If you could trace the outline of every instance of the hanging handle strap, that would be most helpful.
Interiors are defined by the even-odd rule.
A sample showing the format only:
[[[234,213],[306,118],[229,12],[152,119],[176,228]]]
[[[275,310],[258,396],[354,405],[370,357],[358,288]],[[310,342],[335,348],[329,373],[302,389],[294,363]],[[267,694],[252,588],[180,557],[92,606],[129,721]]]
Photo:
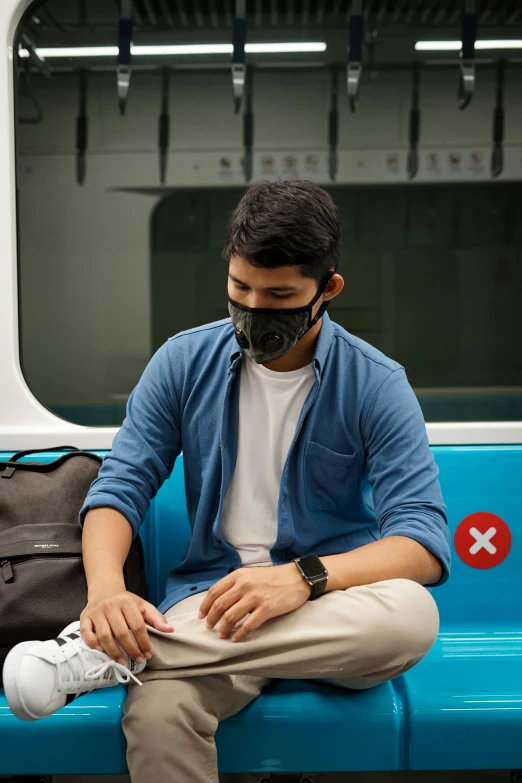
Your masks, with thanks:
[[[328,159],[329,171],[330,180],[335,181],[338,170],[338,147],[339,125],[338,98],[338,73],[337,69],[334,65],[332,69],[331,90],[331,102],[329,115],[328,132],[329,155]]]
[[[78,184],[82,185],[85,181],[86,169],[86,153],[88,142],[87,92],[87,72],[84,68],[79,70],[79,113],[77,117],[76,128],[76,174]]]
[[[420,137],[420,124],[421,116],[419,106],[420,80],[420,64],[417,60],[413,65],[412,78],[412,97],[409,121],[409,148],[407,164],[408,175],[409,179],[413,179],[416,175],[418,171],[418,144]]]
[[[502,173],[504,166],[504,155],[503,151],[504,131],[504,122],[505,118],[504,109],[504,92],[505,70],[505,60],[500,60],[497,65],[496,103],[493,120],[493,146],[491,160],[491,172],[493,177],[498,177]]]
[[[235,17],[233,21],[233,42],[232,65],[232,85],[235,114],[239,113],[245,90],[246,74],[246,58],[245,51],[247,32],[246,4],[245,0],[236,0],[236,8]]]
[[[459,96],[459,107],[462,111],[469,105],[474,94],[476,78],[475,73],[475,44],[477,32],[477,17],[475,0],[465,0],[462,17],[461,30],[461,35],[462,47],[460,55],[461,60],[460,65],[458,98]]]
[[[117,75],[117,89],[120,113],[122,116],[125,114],[131,75],[131,51],[133,30],[132,11],[132,0],[121,0],[121,7],[118,31],[118,52]]]
[[[252,179],[253,173],[253,155],[254,133],[253,92],[253,77],[250,65],[250,71],[248,75],[246,93],[246,102],[243,120],[243,134],[244,156],[244,171],[245,181],[248,182]]]
[[[161,113],[159,117],[158,128],[159,167],[160,169],[160,180],[161,184],[165,184],[166,178],[170,137],[170,116],[169,112],[170,92],[170,73],[168,67],[162,68],[162,94]]]
[[[364,17],[362,11],[362,0],[353,0],[350,18],[349,35],[349,56],[347,70],[347,86],[350,108],[352,112],[356,112],[356,104],[359,93],[362,71],[362,67],[364,40]]]

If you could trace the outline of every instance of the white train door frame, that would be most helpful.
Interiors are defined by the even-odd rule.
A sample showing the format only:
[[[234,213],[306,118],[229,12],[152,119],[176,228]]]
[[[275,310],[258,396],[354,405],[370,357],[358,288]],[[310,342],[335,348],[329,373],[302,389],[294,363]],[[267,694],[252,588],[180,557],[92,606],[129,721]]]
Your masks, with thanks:
[[[19,352],[17,261],[16,241],[15,157],[13,83],[13,42],[16,29],[25,11],[31,4],[31,0],[1,0],[0,5],[0,43],[3,53],[0,62],[0,450],[14,450],[70,444],[86,449],[103,449],[110,448],[118,427],[85,427],[65,421],[49,411],[36,399],[28,387],[21,370]]]
[[[29,389],[21,370],[19,352],[17,262],[16,243],[15,155],[13,85],[13,42],[16,29],[24,12],[31,4],[32,0],[1,0],[0,5],[0,43],[3,53],[0,62],[0,451],[47,447],[71,443],[85,449],[109,449],[118,427],[85,427],[65,421],[42,406]],[[427,423],[427,430],[431,445],[473,445],[522,443],[522,422],[452,422],[448,423]]]

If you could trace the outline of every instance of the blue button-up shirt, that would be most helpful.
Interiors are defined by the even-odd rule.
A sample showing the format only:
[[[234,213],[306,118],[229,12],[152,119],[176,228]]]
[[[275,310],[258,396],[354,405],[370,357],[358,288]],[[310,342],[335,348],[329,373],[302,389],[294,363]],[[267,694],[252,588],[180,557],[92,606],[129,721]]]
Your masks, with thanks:
[[[313,360],[315,381],[304,404],[282,474],[279,497],[277,537],[269,553],[276,566],[306,554],[331,555],[346,552],[385,536],[405,536],[419,542],[439,559],[444,569],[439,585],[448,578],[450,563],[449,531],[434,458],[429,447],[422,412],[402,366],[330,320],[325,313]],[[81,525],[89,508],[114,507],[128,519],[135,536],[146,515],[149,503],[172,470],[177,457],[183,449],[187,507],[192,533],[183,561],[168,576],[166,597],[158,609],[163,612],[193,592],[189,589],[196,584],[199,593],[241,565],[239,553],[221,537],[219,528],[223,502],[234,470],[237,454],[241,354],[230,318],[176,334],[154,354],[128,401],[126,417],[80,511]]]

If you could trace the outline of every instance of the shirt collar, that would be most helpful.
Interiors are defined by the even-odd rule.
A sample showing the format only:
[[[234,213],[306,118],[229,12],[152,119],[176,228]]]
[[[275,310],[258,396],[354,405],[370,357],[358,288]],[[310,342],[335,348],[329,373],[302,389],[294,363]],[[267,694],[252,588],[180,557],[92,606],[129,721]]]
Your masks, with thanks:
[[[313,361],[314,366],[317,367],[319,374],[322,374],[333,339],[333,327],[332,322],[327,312],[322,315],[322,323],[315,349]],[[243,352],[236,340],[233,333],[232,338],[230,358],[230,366],[235,365],[239,359],[243,357]]]
[[[322,376],[329,351],[332,344],[334,334],[332,322],[327,312],[325,312],[322,317],[322,323],[315,349],[313,362]]]

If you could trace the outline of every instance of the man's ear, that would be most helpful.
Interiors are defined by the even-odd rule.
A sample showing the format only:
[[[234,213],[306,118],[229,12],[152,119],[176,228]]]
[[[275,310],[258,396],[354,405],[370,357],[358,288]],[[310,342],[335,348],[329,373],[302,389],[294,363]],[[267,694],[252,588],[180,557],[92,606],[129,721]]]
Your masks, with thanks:
[[[330,280],[323,294],[324,300],[329,301],[336,297],[344,288],[344,280],[340,274],[335,273]]]

